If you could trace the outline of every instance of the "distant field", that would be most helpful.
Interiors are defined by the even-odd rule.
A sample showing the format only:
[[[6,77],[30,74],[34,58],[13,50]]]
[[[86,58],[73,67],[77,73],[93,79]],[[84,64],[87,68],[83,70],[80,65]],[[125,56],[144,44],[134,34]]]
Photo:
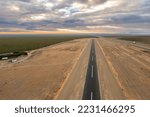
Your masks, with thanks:
[[[140,43],[150,44],[150,36],[121,36],[123,37],[118,37],[118,39],[131,41],[142,42]]]
[[[150,44],[150,35],[127,35],[119,34],[121,35],[117,34],[95,34],[96,39],[97,38],[101,37],[112,38],[120,39],[121,40],[134,41],[147,44]],[[94,37],[94,34],[93,35]]]
[[[87,35],[0,35],[0,54],[3,53],[13,52],[20,51],[24,51],[31,50],[47,46],[58,43],[71,40],[79,38],[82,38],[91,37]]]

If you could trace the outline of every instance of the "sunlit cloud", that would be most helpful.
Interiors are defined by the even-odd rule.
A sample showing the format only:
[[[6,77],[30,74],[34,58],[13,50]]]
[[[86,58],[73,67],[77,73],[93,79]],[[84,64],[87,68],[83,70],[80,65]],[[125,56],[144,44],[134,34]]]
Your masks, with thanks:
[[[59,31],[68,32],[81,33],[85,33],[87,31],[80,32],[82,31],[70,29],[56,29]]]
[[[18,0],[0,0],[0,32],[19,31],[47,31],[52,31],[50,32],[56,31],[75,32],[79,33],[84,32],[109,33],[123,33],[121,32],[128,33],[150,33],[150,5],[149,0],[73,0]]]
[[[49,9],[50,9],[55,5],[53,3],[47,2],[49,3],[45,3],[44,6]]]
[[[39,15],[35,15],[30,17],[31,20],[33,20],[37,21],[46,19],[46,15],[45,14],[41,14]]]
[[[20,11],[20,8],[18,6],[12,5],[13,6],[9,6],[10,10],[15,11]]]

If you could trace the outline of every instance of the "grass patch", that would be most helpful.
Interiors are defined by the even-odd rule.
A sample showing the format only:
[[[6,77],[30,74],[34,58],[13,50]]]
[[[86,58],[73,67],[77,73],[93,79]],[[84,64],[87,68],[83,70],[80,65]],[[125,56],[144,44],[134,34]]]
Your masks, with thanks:
[[[67,41],[80,38],[86,38],[91,36],[85,35],[1,35],[0,38],[0,54],[4,53],[15,52],[26,51],[40,48],[51,45],[58,43]]]
[[[148,44],[150,44],[150,36],[123,36],[121,37],[117,37],[118,39],[130,41],[134,41],[143,43]]]

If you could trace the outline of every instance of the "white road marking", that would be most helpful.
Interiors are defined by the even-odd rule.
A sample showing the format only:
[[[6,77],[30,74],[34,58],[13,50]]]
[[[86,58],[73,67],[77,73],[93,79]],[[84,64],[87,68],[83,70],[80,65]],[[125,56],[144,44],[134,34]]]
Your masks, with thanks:
[[[93,100],[93,92],[91,92],[91,100]]]
[[[94,58],[92,55],[92,60],[93,62],[93,58]]]
[[[93,64],[92,66],[91,77],[92,79],[93,77]]]

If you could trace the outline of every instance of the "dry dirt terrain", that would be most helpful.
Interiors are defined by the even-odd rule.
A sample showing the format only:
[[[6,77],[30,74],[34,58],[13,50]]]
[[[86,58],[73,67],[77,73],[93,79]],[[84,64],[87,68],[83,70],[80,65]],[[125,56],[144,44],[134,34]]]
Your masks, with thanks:
[[[62,84],[69,74],[73,66],[77,61],[80,55],[83,50],[87,45],[87,41],[85,40],[81,40],[77,40],[71,41],[60,44],[55,45],[43,48],[38,50],[34,50],[30,56],[26,59],[20,62],[16,63],[9,63],[0,61],[1,64],[0,69],[0,99],[53,99],[61,87]]]
[[[102,98],[105,99],[150,99],[150,54],[149,50],[144,49],[125,42],[124,41],[120,41],[116,39],[112,39],[100,38],[101,39],[97,39],[96,44],[97,42],[97,58],[98,64],[100,71],[100,79]],[[101,54],[101,60],[99,57]]]
[[[92,39],[80,39],[72,41],[66,42],[51,46],[29,52],[29,56],[20,58],[16,58],[18,62],[12,63],[5,61],[0,61],[0,99],[82,99],[86,78],[90,54],[92,40],[93,40],[95,47],[96,60],[99,83],[99,87],[100,95],[101,99],[150,99],[150,49],[145,49],[150,47],[150,45],[146,45],[138,43],[132,45],[132,42],[119,40],[111,38],[94,38]],[[145,46],[146,48],[142,48]]]

